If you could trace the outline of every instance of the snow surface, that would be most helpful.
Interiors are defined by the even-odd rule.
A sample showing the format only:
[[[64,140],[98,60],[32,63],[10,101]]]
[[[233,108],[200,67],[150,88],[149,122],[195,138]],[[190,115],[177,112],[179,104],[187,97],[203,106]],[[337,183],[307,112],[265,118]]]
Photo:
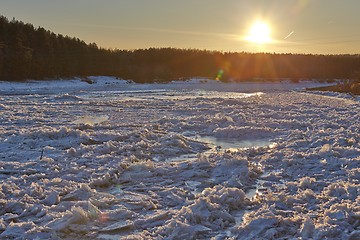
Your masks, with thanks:
[[[360,232],[360,199],[359,195],[360,165],[360,127],[359,100],[343,94],[307,92],[302,88],[321,85],[313,82],[276,84],[260,83],[227,84],[209,80],[204,81],[174,82],[167,84],[136,84],[109,77],[90,77],[94,84],[89,84],[80,80],[14,83],[0,82],[0,239],[221,239],[358,239]]]

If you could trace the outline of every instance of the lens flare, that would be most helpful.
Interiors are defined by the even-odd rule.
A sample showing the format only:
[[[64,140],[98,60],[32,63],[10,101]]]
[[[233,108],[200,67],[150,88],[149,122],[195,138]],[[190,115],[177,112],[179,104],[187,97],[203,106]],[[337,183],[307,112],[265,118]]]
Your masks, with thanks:
[[[214,78],[218,81],[222,79],[224,72],[222,69],[220,69],[217,74],[216,78]]]

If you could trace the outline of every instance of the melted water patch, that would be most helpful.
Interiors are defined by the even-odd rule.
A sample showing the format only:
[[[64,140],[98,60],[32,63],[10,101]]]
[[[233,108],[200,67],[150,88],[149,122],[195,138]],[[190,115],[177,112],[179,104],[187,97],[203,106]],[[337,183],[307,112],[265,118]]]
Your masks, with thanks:
[[[96,116],[91,116],[85,115],[87,116],[82,116],[78,118],[78,119],[73,122],[75,124],[83,124],[91,126],[93,126],[107,121],[110,118],[106,115]]]
[[[272,142],[269,138],[256,138],[243,140],[239,140],[235,138],[218,138],[211,136],[203,136],[192,134],[194,133],[185,132],[184,135],[187,139],[188,138],[193,141],[202,142],[208,145],[210,149],[201,153],[205,155],[221,151],[226,151],[237,152],[237,151],[251,148],[268,147],[272,148],[276,146],[276,143]],[[168,158],[167,161],[173,161],[192,160],[196,159],[199,153],[192,153],[190,154],[186,154],[174,157]]]

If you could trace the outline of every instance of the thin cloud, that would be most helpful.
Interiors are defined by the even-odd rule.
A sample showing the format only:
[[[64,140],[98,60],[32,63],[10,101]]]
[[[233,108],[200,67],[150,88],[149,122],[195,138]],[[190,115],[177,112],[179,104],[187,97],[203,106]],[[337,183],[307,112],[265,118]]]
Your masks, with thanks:
[[[190,35],[207,36],[211,36],[227,38],[235,37],[237,35],[231,34],[221,33],[201,32],[192,31],[176,30],[164,29],[158,28],[154,28],[134,27],[128,27],[108,25],[88,24],[72,24],[70,25],[77,26],[88,27],[92,28],[92,27],[96,28],[111,29],[120,29],[134,31],[144,31],[155,32],[170,33],[179,34]]]

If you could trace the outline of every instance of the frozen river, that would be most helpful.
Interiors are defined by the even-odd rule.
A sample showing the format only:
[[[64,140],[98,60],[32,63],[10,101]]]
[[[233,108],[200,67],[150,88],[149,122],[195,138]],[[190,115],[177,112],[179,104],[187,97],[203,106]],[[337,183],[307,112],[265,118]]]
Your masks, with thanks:
[[[131,84],[111,78],[94,77],[95,84],[90,85],[78,80],[45,82],[0,83],[0,239],[14,238],[63,239],[227,239],[294,239],[298,238],[329,239],[355,239],[359,236],[360,202],[359,194],[360,126],[359,101],[347,95],[311,93],[300,90],[317,84],[311,82],[296,84],[285,83],[229,84],[203,80],[184,83],[156,84]]]

